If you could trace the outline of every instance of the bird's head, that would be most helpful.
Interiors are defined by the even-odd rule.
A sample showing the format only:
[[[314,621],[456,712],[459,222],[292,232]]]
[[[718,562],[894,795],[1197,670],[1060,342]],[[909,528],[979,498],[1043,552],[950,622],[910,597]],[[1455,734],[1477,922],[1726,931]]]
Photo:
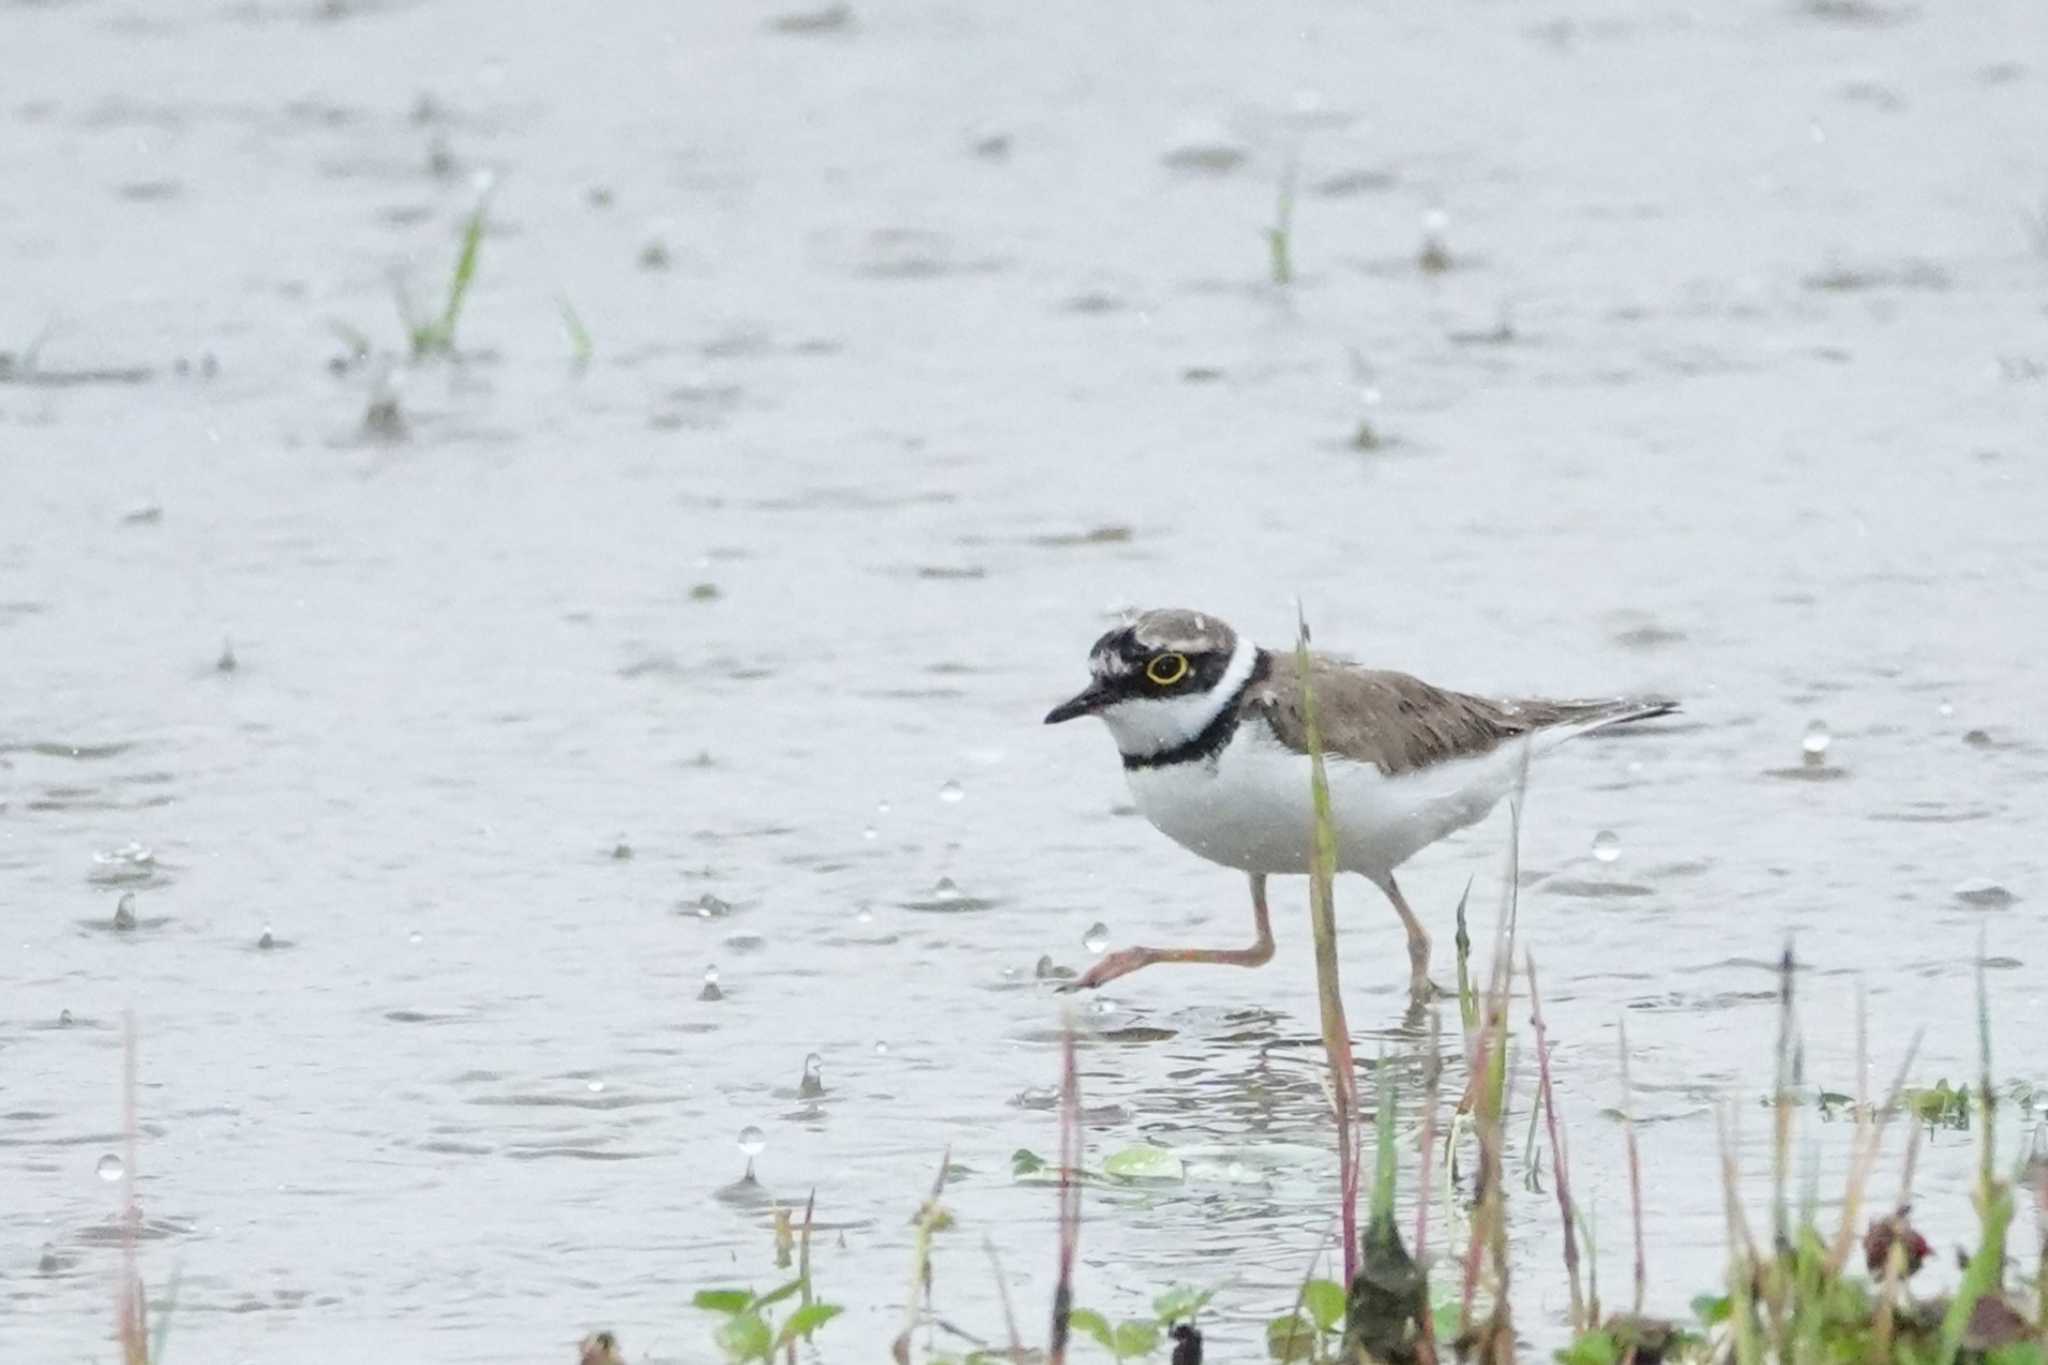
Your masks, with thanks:
[[[1125,755],[1140,756],[1176,747],[1198,736],[1236,696],[1255,664],[1257,649],[1219,618],[1186,609],[1150,609],[1098,638],[1089,653],[1089,685],[1048,713],[1044,720],[1051,725],[1087,715],[1101,715]]]

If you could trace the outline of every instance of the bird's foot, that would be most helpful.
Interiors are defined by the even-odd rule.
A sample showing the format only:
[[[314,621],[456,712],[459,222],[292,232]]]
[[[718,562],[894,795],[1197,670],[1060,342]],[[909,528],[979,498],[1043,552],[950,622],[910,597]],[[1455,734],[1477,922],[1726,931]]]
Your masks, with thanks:
[[[1077,978],[1060,986],[1061,992],[1069,992],[1096,989],[1110,981],[1150,964],[1156,960],[1152,950],[1133,946],[1108,953]]]
[[[1436,1000],[1456,997],[1456,992],[1439,985],[1426,975],[1417,975],[1411,979],[1410,994],[1413,1003],[1424,1004]]]

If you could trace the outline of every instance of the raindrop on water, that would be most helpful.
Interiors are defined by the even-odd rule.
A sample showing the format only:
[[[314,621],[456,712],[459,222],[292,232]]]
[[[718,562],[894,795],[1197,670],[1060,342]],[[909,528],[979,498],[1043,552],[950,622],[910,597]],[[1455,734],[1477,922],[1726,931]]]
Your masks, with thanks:
[[[706,967],[703,978],[703,986],[699,996],[699,1000],[712,1001],[723,1000],[717,967]]]
[[[949,780],[940,787],[938,795],[940,800],[947,803],[958,803],[964,799],[965,793],[960,783],[954,780]]]
[[[74,1017],[71,1011],[67,1008],[61,1010],[58,1019],[58,1025],[61,1027],[70,1027],[74,1022]]]
[[[137,924],[134,893],[128,892],[120,897],[112,919],[112,927],[118,931],[133,930]]]
[[[1944,700],[1937,707],[1937,714],[1943,718],[1949,718],[1953,717],[1955,709],[1951,702]]]
[[[887,1042],[882,1040],[878,1040],[874,1043],[873,1050],[876,1056],[887,1056],[890,1050]]]
[[[753,1185],[756,1181],[754,1160],[765,1148],[765,1135],[757,1125],[747,1125],[740,1130],[737,1141],[739,1147],[746,1157],[746,1167],[740,1183],[743,1187]]]
[[[109,1153],[99,1158],[95,1168],[98,1176],[104,1181],[113,1182],[122,1178],[125,1168],[122,1159],[117,1155]]]
[[[601,1093],[606,1089],[606,1085],[604,1081],[597,1079],[593,1079],[586,1082],[586,1090],[593,1094]]]
[[[886,816],[890,813],[891,807],[889,801],[883,800],[877,802],[876,809],[877,816]]]
[[[1098,996],[1091,1004],[1091,1010],[1097,1017],[1105,1017],[1115,1012],[1118,1008],[1117,1003],[1113,998],[1105,996]]]
[[[1809,761],[1818,761],[1825,755],[1831,744],[1831,734],[1828,727],[1824,721],[1817,719],[1809,723],[1802,741],[1802,748]]]
[[[1596,834],[1592,843],[1592,853],[1597,860],[1604,863],[1612,863],[1619,859],[1621,849],[1619,837],[1615,832],[1603,829]]]
[[[273,931],[269,926],[265,926],[259,936],[256,946],[263,951],[276,948],[276,942]]]
[[[1105,950],[1109,939],[1109,932],[1106,925],[1098,921],[1090,926],[1084,933],[1082,941],[1084,947],[1089,953],[1100,954]]]
[[[799,1098],[811,1099],[821,1097],[826,1093],[822,1080],[822,1057],[814,1051],[805,1057],[804,1068],[798,1091]]]
[[[865,840],[871,841],[878,838],[878,830],[873,825],[869,825],[862,828],[861,837]]]
[[[874,918],[872,910],[864,904],[856,912],[856,922],[863,925],[871,924]]]
[[[416,946],[423,942],[423,935],[417,931],[413,931],[408,937],[409,944]]]

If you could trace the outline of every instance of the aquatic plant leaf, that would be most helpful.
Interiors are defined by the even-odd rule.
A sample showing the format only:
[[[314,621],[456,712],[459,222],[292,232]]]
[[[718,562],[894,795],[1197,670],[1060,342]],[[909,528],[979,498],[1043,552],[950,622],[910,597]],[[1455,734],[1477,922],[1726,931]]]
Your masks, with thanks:
[[[1472,882],[1469,878],[1455,910],[1455,934],[1454,941],[1458,979],[1457,989],[1461,1021],[1467,1038],[1471,1037],[1478,1024],[1479,1011],[1477,986],[1470,969],[1471,943],[1467,921],[1467,911]]]
[[[1985,1353],[1985,1365],[2048,1365],[2048,1350],[2038,1341],[2021,1341],[1997,1347]]]
[[[1289,1314],[1270,1321],[1266,1333],[1268,1356],[1277,1363],[1311,1359],[1318,1335],[1312,1322],[1297,1314]]]
[[[1318,1329],[1326,1332],[1336,1329],[1343,1321],[1346,1304],[1345,1289],[1335,1281],[1314,1278],[1303,1287],[1302,1302]]]
[[[770,1359],[774,1345],[774,1336],[767,1322],[757,1314],[750,1311],[743,1311],[728,1318],[716,1331],[715,1338],[721,1349],[732,1359],[738,1361],[766,1361]]]
[[[730,1315],[744,1311],[753,1303],[752,1291],[733,1289],[716,1290],[700,1290],[694,1296],[692,1302],[696,1308]]]
[[[1185,1166],[1181,1158],[1164,1148],[1141,1144],[1120,1150],[1105,1159],[1103,1167],[1106,1174],[1119,1179],[1131,1180],[1179,1181],[1185,1179]]]
[[[1425,1315],[1430,1311],[1427,1276],[1405,1248],[1393,1214],[1396,1156],[1394,1140],[1396,1101],[1391,1068],[1382,1065],[1376,1125],[1378,1146],[1373,1209],[1362,1242],[1362,1256],[1348,1286],[1344,1319],[1346,1351],[1361,1349],[1374,1360],[1389,1362],[1415,1360]]]
[[[1156,1350],[1160,1340],[1159,1324],[1152,1320],[1127,1320],[1117,1324],[1114,1332],[1112,1350],[1121,1359],[1146,1356]]]
[[[1369,1228],[1385,1223],[1392,1226],[1398,1166],[1395,1137],[1398,1102],[1391,1069],[1386,1066],[1383,1053],[1378,1071],[1380,1081],[1378,1106],[1375,1118],[1376,1156],[1373,1193],[1369,1213]]]
[[[2010,1189],[2001,1182],[1983,1181],[1976,1197],[1982,1232],[1979,1246],[1971,1254],[1961,1282],[1941,1322],[1940,1361],[1954,1362],[1967,1337],[1980,1301],[1996,1297],[2001,1293],[2007,1233],[2016,1209]]]
[[[1076,1307],[1069,1311],[1068,1321],[1070,1328],[1083,1333],[1114,1354],[1115,1348],[1113,1331],[1109,1322],[1102,1314],[1091,1309]]]
[[[1619,1354],[1615,1338],[1605,1330],[1597,1329],[1583,1334],[1570,1344],[1555,1353],[1555,1359],[1562,1365],[1617,1365]]]
[[[1014,1151],[1011,1158],[1013,1176],[1023,1176],[1044,1170],[1048,1164],[1045,1159],[1026,1148],[1019,1148]]]
[[[1189,1320],[1198,1314],[1216,1294],[1215,1288],[1198,1291],[1190,1286],[1179,1286],[1156,1297],[1153,1305],[1159,1321],[1168,1324]]]
[[[776,1337],[776,1345],[778,1349],[799,1338],[807,1338],[821,1326],[844,1311],[840,1305],[815,1302],[796,1310],[782,1326]]]
[[[488,198],[478,203],[465,224],[459,254],[451,276],[448,294],[443,313],[437,327],[437,339],[442,347],[452,347],[457,323],[465,300],[476,274],[484,232]]]
[[[797,1294],[804,1288],[803,1279],[796,1279],[781,1285],[756,1299],[748,1306],[756,1310],[772,1305]]]
[[[1729,1319],[1731,1311],[1730,1299],[1725,1295],[1702,1294],[1692,1299],[1691,1306],[1701,1322],[1709,1328]]]
[[[565,330],[569,339],[573,364],[579,369],[587,367],[595,350],[591,335],[582,318],[566,295],[560,295],[558,301]]]

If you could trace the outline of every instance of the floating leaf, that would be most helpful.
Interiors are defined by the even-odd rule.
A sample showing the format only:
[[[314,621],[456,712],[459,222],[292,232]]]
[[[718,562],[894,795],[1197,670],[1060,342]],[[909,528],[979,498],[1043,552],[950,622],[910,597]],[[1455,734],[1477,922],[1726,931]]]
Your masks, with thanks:
[[[783,1325],[776,1337],[776,1346],[780,1349],[799,1337],[807,1338],[819,1327],[844,1311],[840,1305],[815,1302],[796,1310]]]
[[[754,1300],[750,1306],[757,1310],[777,1303],[798,1293],[803,1287],[804,1283],[801,1278],[783,1284]]]
[[[1129,1320],[1119,1323],[1115,1328],[1112,1350],[1120,1359],[1146,1356],[1155,1351],[1161,1338],[1157,1321],[1147,1320]]]
[[[696,1308],[730,1315],[744,1311],[753,1303],[752,1291],[733,1289],[715,1290],[700,1290],[694,1296],[692,1302]]]
[[[1312,1279],[1303,1287],[1302,1302],[1317,1327],[1324,1332],[1333,1330],[1343,1322],[1346,1304],[1346,1294],[1343,1286],[1334,1281],[1323,1279]]]
[[[742,1361],[768,1361],[774,1348],[774,1336],[767,1322],[756,1313],[745,1311],[732,1316],[718,1328],[715,1337],[719,1346],[731,1358]]]
[[[1266,1333],[1268,1354],[1273,1361],[1284,1362],[1311,1359],[1318,1336],[1313,1323],[1298,1314],[1289,1314],[1270,1321]]]
[[[1597,1329],[1583,1334],[1568,1346],[1557,1351],[1554,1358],[1562,1365],[1617,1365],[1618,1351],[1614,1337],[1608,1331]]]
[[[1068,1322],[1072,1329],[1084,1333],[1113,1354],[1115,1350],[1114,1334],[1109,1322],[1102,1314],[1090,1309],[1077,1307],[1070,1310]]]
[[[1154,1298],[1154,1308],[1159,1321],[1168,1325],[1192,1319],[1199,1313],[1213,1297],[1216,1291],[1212,1289],[1199,1291],[1190,1286],[1179,1286]]]
[[[1019,1148],[1014,1151],[1011,1158],[1013,1177],[1020,1177],[1046,1170],[1048,1163],[1042,1157],[1026,1148]]]
[[[1181,1158],[1166,1149],[1141,1143],[1112,1154],[1104,1161],[1104,1172],[1118,1179],[1138,1181],[1182,1181],[1185,1177],[1185,1166]]]

